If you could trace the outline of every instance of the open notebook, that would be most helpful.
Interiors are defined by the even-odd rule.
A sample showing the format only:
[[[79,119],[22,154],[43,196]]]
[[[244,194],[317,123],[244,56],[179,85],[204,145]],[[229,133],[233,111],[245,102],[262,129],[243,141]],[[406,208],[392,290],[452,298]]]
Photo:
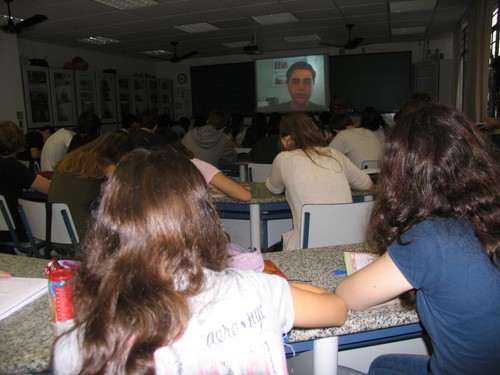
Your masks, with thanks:
[[[43,278],[24,278],[13,277],[9,278],[0,278],[0,321],[6,318],[23,307],[39,298],[43,295],[46,295],[48,290],[48,280]]]
[[[361,269],[376,260],[380,256],[373,253],[365,252],[344,252],[344,259],[346,267],[346,271],[347,275],[349,275]],[[395,298],[384,303],[374,306],[375,307],[379,307],[397,303],[399,303],[399,298]]]

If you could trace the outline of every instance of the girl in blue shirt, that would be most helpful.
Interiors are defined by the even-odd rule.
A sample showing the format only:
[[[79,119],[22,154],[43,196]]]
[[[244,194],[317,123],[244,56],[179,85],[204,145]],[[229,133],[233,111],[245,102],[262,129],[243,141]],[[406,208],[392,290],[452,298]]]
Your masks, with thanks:
[[[350,309],[363,310],[410,291],[416,294],[416,306],[419,317],[432,342],[432,354],[428,356],[386,354],[374,360],[369,371],[370,375],[409,374],[498,374],[500,367],[498,344],[500,337],[500,184],[500,171],[497,152],[492,143],[469,122],[461,112],[438,103],[425,103],[404,110],[386,142],[379,184],[379,194],[375,202],[368,233],[370,245],[382,254],[378,260],[340,282],[336,291],[346,302]]]

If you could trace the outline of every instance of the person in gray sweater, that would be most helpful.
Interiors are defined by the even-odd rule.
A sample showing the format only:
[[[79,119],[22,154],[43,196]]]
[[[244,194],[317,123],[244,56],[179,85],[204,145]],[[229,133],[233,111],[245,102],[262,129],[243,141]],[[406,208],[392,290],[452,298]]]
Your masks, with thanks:
[[[224,133],[224,129],[230,124],[230,115],[220,110],[215,109],[210,111],[206,125],[190,130],[183,138],[181,142],[187,148],[194,154],[194,157],[209,163],[217,167],[219,161],[229,163],[237,161],[237,152],[231,139]]]

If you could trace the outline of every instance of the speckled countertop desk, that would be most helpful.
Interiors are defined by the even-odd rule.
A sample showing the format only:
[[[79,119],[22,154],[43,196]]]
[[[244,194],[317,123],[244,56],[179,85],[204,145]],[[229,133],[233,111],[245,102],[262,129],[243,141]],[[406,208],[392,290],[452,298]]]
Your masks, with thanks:
[[[5,375],[36,373],[50,370],[50,361],[52,344],[54,337],[52,327],[48,296],[43,296],[0,322],[0,374]],[[0,254],[0,269],[9,272],[17,277],[30,277],[45,278],[45,267],[49,260]]]
[[[343,255],[345,251],[369,251],[368,247],[364,244],[352,244],[313,249],[299,250],[270,253],[265,253],[264,258],[272,260],[290,280],[307,283],[318,286],[330,291],[334,290],[341,277],[334,275],[335,270],[345,270],[345,264]],[[341,327],[337,327],[317,329],[294,329],[290,336],[290,342],[296,342],[312,340],[320,338],[343,335],[405,325],[419,322],[416,312],[412,309],[403,308],[400,304],[391,304],[386,306],[374,308],[363,312],[349,311],[348,318],[345,324]]]
[[[250,202],[243,202],[237,201],[227,196],[223,195],[215,195],[212,200],[217,203],[249,204],[257,204],[276,203],[287,202],[286,198],[284,194],[272,194],[266,187],[264,182],[252,182],[248,183],[243,183],[244,185],[248,185],[252,194],[252,198]],[[360,197],[374,194],[374,192],[358,191],[352,189],[352,197]]]
[[[50,362],[52,345],[54,338],[51,324],[51,320],[48,297],[42,297],[0,322],[0,374],[24,374],[50,371]],[[304,281],[324,288],[333,291],[339,279],[332,273],[338,269],[345,269],[343,258],[343,251],[354,251],[367,250],[364,244],[338,246],[323,248],[291,251],[265,254],[265,258],[270,259],[285,273],[290,280]],[[356,312],[350,311],[347,322],[341,328],[307,329],[294,329],[290,336],[290,343],[311,340],[404,325],[419,322],[416,313],[412,310],[406,310],[397,304],[376,308],[363,312]],[[0,254],[0,269],[10,272],[19,277],[45,277],[44,271],[47,260]]]

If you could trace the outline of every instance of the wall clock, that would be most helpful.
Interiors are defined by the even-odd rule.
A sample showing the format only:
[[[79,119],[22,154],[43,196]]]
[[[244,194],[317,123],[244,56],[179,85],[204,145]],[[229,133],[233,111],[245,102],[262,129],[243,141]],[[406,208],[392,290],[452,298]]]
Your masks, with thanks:
[[[187,82],[187,78],[186,74],[182,73],[180,74],[178,74],[177,79],[178,83],[183,84]]]

